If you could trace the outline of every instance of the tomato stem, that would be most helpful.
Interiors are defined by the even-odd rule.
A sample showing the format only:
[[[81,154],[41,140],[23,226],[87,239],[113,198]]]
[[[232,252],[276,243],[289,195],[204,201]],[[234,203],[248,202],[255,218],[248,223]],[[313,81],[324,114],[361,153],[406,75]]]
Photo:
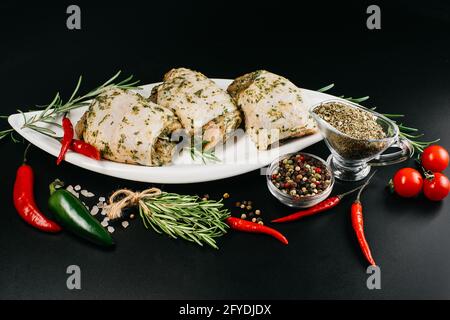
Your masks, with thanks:
[[[428,170],[427,170],[422,166],[420,165],[421,168],[424,175],[427,180],[432,180],[434,177],[434,173],[432,171]]]

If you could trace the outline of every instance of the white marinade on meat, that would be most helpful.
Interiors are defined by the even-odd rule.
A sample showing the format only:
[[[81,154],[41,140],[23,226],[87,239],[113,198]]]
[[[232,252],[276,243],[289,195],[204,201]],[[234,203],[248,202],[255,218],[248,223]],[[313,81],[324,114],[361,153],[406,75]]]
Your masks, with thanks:
[[[182,128],[173,112],[153,103],[136,93],[120,89],[110,89],[95,98],[76,126],[77,135],[85,141],[100,150],[103,158],[122,163],[138,164],[148,166],[158,166],[170,163],[174,152],[175,142],[170,141],[170,136],[173,131]]]
[[[317,132],[317,127],[315,122],[309,114],[302,97],[302,91],[291,82],[285,78],[267,71],[261,70],[246,74],[238,78],[228,87],[228,91],[235,101],[238,107],[242,109],[245,117],[245,122],[246,132],[260,150],[265,150],[272,144],[281,140],[292,137],[299,137],[311,134]]]
[[[205,142],[205,149],[213,148],[218,142],[224,142],[229,135],[241,124],[241,117],[240,112],[227,92],[219,87],[216,83],[199,72],[184,68],[173,69],[164,75],[163,83],[153,89],[150,99],[154,102],[164,107],[170,108],[179,118],[182,125],[189,135],[198,134],[203,134],[202,140]]]

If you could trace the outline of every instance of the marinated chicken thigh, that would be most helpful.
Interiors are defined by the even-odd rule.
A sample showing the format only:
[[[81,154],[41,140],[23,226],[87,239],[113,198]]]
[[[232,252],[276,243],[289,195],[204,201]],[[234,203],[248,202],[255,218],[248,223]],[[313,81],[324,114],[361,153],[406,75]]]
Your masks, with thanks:
[[[228,91],[233,98],[238,107],[242,109],[245,117],[245,125],[247,133],[256,145],[258,149],[265,150],[272,144],[283,139],[308,135],[317,132],[317,128],[315,122],[309,114],[302,97],[302,91],[291,82],[285,78],[264,70],[261,70],[246,74],[238,78],[228,87]]]
[[[209,79],[201,73],[184,68],[173,69],[164,75],[163,83],[155,87],[152,91],[150,100],[164,107],[170,108],[179,118],[182,125],[190,136],[196,134],[202,134],[205,149],[213,148],[217,143],[225,141],[230,133],[231,133],[241,124],[241,116],[238,109],[227,92],[219,87],[215,82]]]
[[[76,126],[76,132],[78,136],[101,151],[103,158],[118,162],[151,166],[160,166],[171,162],[176,143],[170,140],[171,133],[177,129],[181,129],[181,125],[172,111],[153,103],[136,93],[120,89],[111,89],[104,92],[93,101]]]

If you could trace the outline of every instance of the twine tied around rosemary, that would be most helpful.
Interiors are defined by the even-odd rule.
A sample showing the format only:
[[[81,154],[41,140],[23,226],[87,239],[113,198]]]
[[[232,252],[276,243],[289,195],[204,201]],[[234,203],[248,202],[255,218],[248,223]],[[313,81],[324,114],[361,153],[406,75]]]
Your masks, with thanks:
[[[126,189],[121,189],[116,191],[111,195],[109,199],[109,203],[107,207],[107,215],[109,219],[113,220],[122,217],[122,210],[126,208],[139,205],[146,214],[150,214],[149,208],[145,205],[144,200],[150,198],[156,197],[161,195],[162,191],[157,188],[151,188],[138,192],[134,192],[130,190]],[[116,200],[121,197],[123,197],[119,200]]]

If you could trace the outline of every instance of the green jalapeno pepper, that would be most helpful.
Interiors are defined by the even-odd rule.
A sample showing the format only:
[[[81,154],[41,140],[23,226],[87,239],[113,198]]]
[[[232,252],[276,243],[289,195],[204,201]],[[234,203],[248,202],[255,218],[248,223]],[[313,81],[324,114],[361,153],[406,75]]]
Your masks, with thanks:
[[[57,180],[50,185],[49,208],[54,214],[59,223],[66,229],[80,237],[99,245],[104,246],[111,246],[115,243],[108,231],[104,229],[100,223],[94,218],[80,200],[67,190],[60,188],[56,190],[56,187],[61,185],[61,181]]]

